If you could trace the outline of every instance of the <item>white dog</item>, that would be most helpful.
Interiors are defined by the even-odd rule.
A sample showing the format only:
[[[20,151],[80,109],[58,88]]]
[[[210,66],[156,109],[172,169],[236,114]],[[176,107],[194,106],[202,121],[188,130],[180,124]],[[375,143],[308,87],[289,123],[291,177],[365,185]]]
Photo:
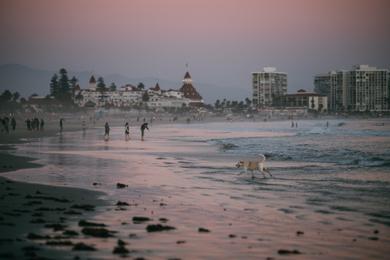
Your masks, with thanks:
[[[271,173],[264,167],[265,162],[266,158],[263,154],[260,154],[258,158],[255,160],[243,160],[239,161],[236,165],[237,168],[244,168],[245,172],[249,171],[247,170],[251,171],[252,176],[252,180],[254,177],[254,171],[259,171],[263,176],[265,179],[266,175],[263,173],[265,172],[269,174],[272,177]]]

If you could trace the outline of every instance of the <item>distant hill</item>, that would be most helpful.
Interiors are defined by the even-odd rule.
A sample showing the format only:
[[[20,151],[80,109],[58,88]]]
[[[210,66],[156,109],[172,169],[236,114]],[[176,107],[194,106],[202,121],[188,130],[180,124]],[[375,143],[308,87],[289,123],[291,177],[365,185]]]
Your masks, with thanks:
[[[2,92],[6,89],[19,92],[22,96],[27,97],[34,93],[41,95],[45,95],[49,94],[49,85],[51,77],[59,70],[55,71],[37,69],[18,64],[7,64],[3,65],[0,65],[0,92]],[[172,80],[150,77],[131,78],[120,74],[110,74],[106,75],[103,75],[105,82],[108,86],[113,81],[118,87],[127,84],[137,85],[139,82],[143,82],[146,88],[154,86],[158,82],[162,89],[179,89],[181,86],[181,79],[176,80]],[[213,102],[217,99],[221,99],[225,98],[230,99],[235,99],[231,97],[241,97],[241,99],[246,97],[239,89],[232,87],[222,87],[210,84],[197,82],[194,78],[194,85],[199,91],[207,103],[208,102]],[[87,87],[90,76],[94,73],[90,71],[84,71],[78,72],[68,71],[69,77],[75,76],[78,78],[81,89]],[[95,75],[96,78],[101,75]],[[223,96],[219,95],[223,92]]]

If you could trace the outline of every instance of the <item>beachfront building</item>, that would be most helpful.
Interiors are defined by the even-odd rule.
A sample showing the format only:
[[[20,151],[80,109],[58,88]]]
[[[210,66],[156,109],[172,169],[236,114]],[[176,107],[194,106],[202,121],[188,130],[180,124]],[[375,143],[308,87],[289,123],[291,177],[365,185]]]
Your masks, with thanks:
[[[326,95],[316,94],[318,93],[307,92],[301,88],[297,93],[291,94],[287,94],[279,97],[277,102],[275,101],[278,107],[291,108],[300,108],[309,111],[326,112],[328,108],[328,98]]]
[[[153,87],[144,90],[129,84],[122,86],[117,90],[113,91],[105,90],[107,91],[98,91],[96,87],[96,81],[93,75],[91,76],[88,87],[84,89],[76,89],[73,101],[81,107],[139,107],[144,105],[150,108],[171,108],[176,109],[204,103],[203,102],[202,98],[193,86],[187,76],[185,78],[185,87],[180,90],[176,90],[172,89],[166,90],[161,89],[158,83]],[[147,93],[147,100],[143,99]]]
[[[390,106],[389,102],[390,96],[390,70],[386,69],[379,69],[366,65],[357,65],[351,70],[346,70],[332,71],[326,74],[320,74],[315,76],[314,81],[315,89],[319,94],[323,94],[327,93],[329,100],[329,110],[334,111],[345,111],[356,112],[371,111],[382,112],[390,110]]]
[[[75,96],[82,96],[78,100],[77,98],[75,102],[81,107],[89,106],[96,107],[112,106],[113,107],[129,107],[139,105],[142,101],[142,91],[130,89],[122,88],[122,86],[119,90],[115,91],[105,91],[101,92],[88,89],[83,89]]]
[[[273,105],[274,99],[277,99],[287,93],[287,74],[282,72],[277,72],[276,68],[272,67],[266,67],[260,72],[252,72],[252,91],[253,89],[252,101],[253,105],[259,107],[270,107]]]
[[[181,88],[178,90],[182,93],[183,93],[184,98],[186,98],[190,100],[190,104],[188,105],[195,106],[202,106],[203,104],[203,100],[201,96],[194,86],[193,87],[193,82],[191,77],[188,71],[185,74],[183,81],[182,79],[183,84]]]

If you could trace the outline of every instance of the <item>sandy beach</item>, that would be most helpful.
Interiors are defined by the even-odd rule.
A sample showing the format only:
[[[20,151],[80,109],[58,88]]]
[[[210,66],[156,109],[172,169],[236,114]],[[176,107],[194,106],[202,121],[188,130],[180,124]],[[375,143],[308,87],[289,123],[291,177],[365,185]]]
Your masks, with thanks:
[[[388,168],[355,163],[338,164],[327,158],[321,140],[325,138],[329,144],[340,145],[339,131],[349,131],[349,145],[362,138],[352,136],[366,130],[375,133],[367,142],[359,142],[370,154],[369,142],[373,142],[379,153],[389,147],[388,121],[384,128],[376,120],[356,121],[331,121],[334,132],[319,127],[322,121],[309,120],[300,122],[300,129],[289,129],[289,122],[252,122],[152,125],[143,143],[139,139],[139,131],[135,126],[130,129],[131,141],[124,142],[123,127],[112,127],[109,142],[104,141],[102,128],[90,128],[85,132],[73,131],[49,137],[28,140],[15,146],[17,150],[7,150],[8,161],[24,161],[40,168],[19,168],[20,163],[11,163],[12,167],[3,172],[1,182],[2,233],[1,254],[7,258],[32,258],[36,256],[57,259],[112,259],[125,257],[145,259],[386,259],[389,253],[390,227],[388,220]],[[268,166],[275,177],[263,179],[261,175],[253,181],[234,166],[238,158],[252,156],[251,151],[267,151],[270,157]],[[314,148],[321,142],[319,160],[296,159],[293,154],[287,154],[290,148],[295,151],[294,142]],[[301,150],[302,157],[307,153],[316,158],[313,150]],[[349,147],[335,147],[339,150],[348,149],[347,157],[354,151]],[[278,144],[285,153],[279,155]],[[27,162],[26,156],[34,158],[32,162]],[[249,152],[242,154],[240,147]]]

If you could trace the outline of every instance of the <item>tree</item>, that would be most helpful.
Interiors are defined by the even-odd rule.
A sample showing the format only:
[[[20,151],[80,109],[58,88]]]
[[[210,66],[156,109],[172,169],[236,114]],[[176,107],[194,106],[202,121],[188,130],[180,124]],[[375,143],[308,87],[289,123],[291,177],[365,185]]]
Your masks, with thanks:
[[[106,85],[105,85],[103,77],[99,77],[97,81],[97,91],[101,92],[102,93],[106,91],[107,89],[106,90]]]
[[[220,107],[220,101],[218,98],[215,103],[214,107],[217,109]]]
[[[149,100],[150,99],[148,94],[147,91],[145,91],[142,96],[142,101],[144,102],[148,102]]]
[[[50,83],[50,91],[51,95],[55,97],[57,99],[59,96],[60,91],[59,88],[58,77],[56,73],[52,76]]]
[[[110,91],[116,91],[117,88],[114,82],[112,82],[109,88]]]
[[[19,91],[18,93],[17,91],[13,93],[12,96],[13,101],[17,102],[16,101],[19,99],[20,96]]]
[[[74,76],[73,76],[70,81],[71,86],[71,90],[72,96],[74,96],[78,81],[78,79]]]
[[[139,83],[138,83],[137,87],[139,90],[143,90],[145,87],[143,83],[141,82]]]
[[[65,101],[66,101],[70,100],[71,96],[70,85],[69,80],[66,69],[62,68],[61,68],[59,72],[60,76],[59,83],[59,99]]]
[[[2,101],[8,102],[11,101],[12,97],[12,93],[8,90],[6,90],[1,94],[0,99]]]
[[[222,104],[221,102],[221,107],[224,108],[225,108],[226,104],[226,99],[223,99]]]
[[[252,101],[247,97],[246,99],[245,97],[245,103],[248,108],[251,106]]]

